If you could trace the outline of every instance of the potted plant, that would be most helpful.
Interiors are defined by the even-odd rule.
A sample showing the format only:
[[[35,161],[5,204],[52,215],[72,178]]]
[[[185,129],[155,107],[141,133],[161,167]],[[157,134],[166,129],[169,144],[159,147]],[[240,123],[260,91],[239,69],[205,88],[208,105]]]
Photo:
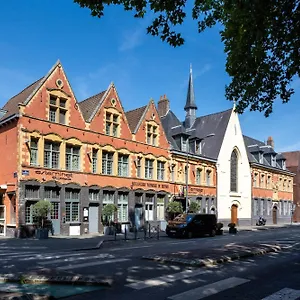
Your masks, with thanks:
[[[115,204],[109,203],[111,204],[107,204],[103,207],[102,214],[102,222],[104,226],[104,234],[107,235],[113,234],[113,222],[112,220],[114,216],[115,212],[117,212],[117,208]]]
[[[197,202],[193,201],[190,203],[189,210],[188,209],[189,213],[198,213],[200,209],[200,204]]]
[[[234,223],[229,223],[228,225],[229,229],[229,233],[232,234],[236,234],[237,232],[236,224]]]
[[[223,233],[223,228],[222,230],[223,226],[223,223],[220,222],[216,224],[216,235],[222,235]]]
[[[53,207],[50,201],[46,200],[39,200],[33,207],[33,215],[36,219],[37,221],[36,238],[41,239],[48,239],[49,227],[45,225],[49,223],[47,217],[51,214]]]
[[[181,203],[177,201],[173,201],[168,203],[166,210],[169,215],[170,219],[172,220],[179,214],[183,213],[183,208]]]

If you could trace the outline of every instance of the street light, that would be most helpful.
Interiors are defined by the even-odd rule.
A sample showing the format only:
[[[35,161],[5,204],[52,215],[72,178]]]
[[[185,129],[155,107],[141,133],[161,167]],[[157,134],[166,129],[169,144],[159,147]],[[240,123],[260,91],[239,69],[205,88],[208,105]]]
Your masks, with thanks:
[[[186,188],[185,186],[186,194],[186,200],[185,198],[186,206],[186,214],[188,211],[188,179],[189,161],[189,144],[190,136],[188,136],[186,142],[186,173]],[[211,137],[215,136],[215,133],[212,133],[200,138],[197,139],[200,141],[200,152],[201,150],[200,154],[202,154],[201,142],[205,139]]]

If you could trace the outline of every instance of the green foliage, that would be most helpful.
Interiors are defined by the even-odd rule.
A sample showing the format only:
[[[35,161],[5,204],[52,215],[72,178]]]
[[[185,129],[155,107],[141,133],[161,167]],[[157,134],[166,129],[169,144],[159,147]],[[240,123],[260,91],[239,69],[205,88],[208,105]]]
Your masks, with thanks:
[[[103,209],[102,212],[102,214],[104,217],[111,218],[117,210],[117,208],[115,204],[106,204]]]
[[[169,213],[175,214],[176,213],[183,213],[183,208],[181,203],[177,201],[171,201],[173,202],[169,202],[167,206],[166,211]]]
[[[236,111],[242,113],[248,108],[262,112],[267,117],[272,113],[274,101],[280,98],[283,103],[287,103],[294,91],[291,85],[294,78],[300,76],[300,39],[299,35],[300,29],[300,17],[299,0],[283,0],[279,1],[267,0],[238,0],[234,1],[228,0],[195,0],[192,10],[192,18],[198,22],[198,29],[200,33],[217,24],[221,25],[220,34],[227,55],[226,70],[231,78],[230,84],[225,88],[227,100],[236,101]],[[103,17],[104,6],[115,5],[122,5],[126,11],[134,11],[134,17],[143,19],[148,12],[156,15],[147,29],[148,34],[159,37],[174,47],[183,45],[185,41],[181,34],[177,30],[179,25],[183,23],[188,12],[187,0],[167,0],[161,1],[149,0],[73,0],[80,5],[90,9],[92,16]]]
[[[53,207],[50,201],[46,200],[41,200],[34,204],[33,209],[33,216],[37,218],[39,222],[37,223],[41,224],[42,229],[44,226],[44,222],[51,213],[53,209]]]
[[[192,201],[190,204],[189,208],[189,212],[192,213],[197,213],[200,209],[200,204],[198,202]]]

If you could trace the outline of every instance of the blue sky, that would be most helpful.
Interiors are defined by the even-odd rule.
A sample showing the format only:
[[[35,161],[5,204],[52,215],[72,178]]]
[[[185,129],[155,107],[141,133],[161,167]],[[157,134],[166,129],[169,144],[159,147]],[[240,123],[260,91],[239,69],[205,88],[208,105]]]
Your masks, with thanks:
[[[78,100],[80,101],[107,88],[111,80],[115,83],[124,108],[128,110],[144,105],[152,98],[157,102],[161,95],[166,94],[170,100],[172,109],[180,119],[184,118],[184,108],[190,63],[193,65],[194,83],[199,116],[232,108],[232,103],[224,98],[224,86],[230,80],[225,71],[225,57],[217,28],[208,31],[199,36],[196,23],[189,18],[180,29],[186,39],[185,45],[179,48],[172,48],[158,38],[146,35],[146,27],[151,23],[151,18],[140,20],[134,19],[131,12],[124,12],[121,7],[107,7],[103,19],[92,18],[88,9],[82,9],[71,0],[28,0],[26,1],[2,1],[0,7],[0,108],[12,96],[37,79],[45,75],[56,61],[60,58]],[[300,107],[297,99],[300,93],[300,80],[295,81],[296,92],[289,104],[275,103],[274,112],[268,119],[258,112],[247,112],[239,117],[244,134],[265,141],[270,135],[274,137],[276,151],[300,150],[300,138],[298,134],[298,127],[293,125],[300,115]]]

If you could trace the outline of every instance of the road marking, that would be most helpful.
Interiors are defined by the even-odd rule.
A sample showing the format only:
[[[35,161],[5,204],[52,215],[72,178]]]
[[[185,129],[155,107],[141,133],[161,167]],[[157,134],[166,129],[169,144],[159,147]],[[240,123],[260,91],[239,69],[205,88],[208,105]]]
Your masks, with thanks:
[[[57,259],[45,262],[40,262],[38,263],[42,265],[46,265],[53,264],[63,262],[71,262],[81,260],[87,260],[92,259],[114,258],[114,256],[109,254],[104,253],[102,254],[101,254],[93,256],[74,257],[59,259]],[[76,254],[79,255],[81,254]],[[71,256],[70,254],[69,256]]]
[[[0,246],[0,250],[20,250],[24,249],[25,250],[27,249],[34,250],[47,249],[47,247],[40,247],[36,246],[30,247],[31,246],[15,247],[6,247]]]
[[[183,244],[196,243],[196,241],[185,241],[181,242],[174,242],[168,243],[174,245],[179,244]]]
[[[20,254],[23,252],[15,252],[11,253],[7,252],[5,253],[1,253],[0,256],[7,256]],[[36,253],[34,252],[27,252],[25,253],[34,255]]]
[[[231,277],[220,281],[197,288],[169,297],[168,299],[175,300],[185,300],[187,299],[192,300],[198,300],[218,293],[228,289],[232,288],[250,281],[246,279],[234,277]]]
[[[131,259],[111,259],[113,260],[109,260],[94,262],[85,263],[81,264],[77,264],[68,266],[64,266],[58,267],[55,269],[60,270],[69,270],[74,269],[87,267],[99,265],[114,263],[129,261]]]
[[[284,300],[286,299],[291,300],[295,300],[299,298],[300,296],[300,291],[288,288],[284,288],[279,291],[268,296],[262,299],[263,300]]]
[[[87,254],[85,253],[71,253],[67,254],[59,255],[54,255],[50,256],[49,253],[46,257],[45,254],[35,254],[35,256],[24,259],[20,259],[19,261],[30,260],[42,260],[58,259],[64,257],[70,257],[82,255]],[[52,261],[53,263],[53,260]]]
[[[109,251],[113,251],[128,250],[134,249],[147,248],[152,247],[152,245],[147,245],[145,246],[141,246],[131,247],[127,247],[115,248],[109,249]]]
[[[150,287],[157,286],[173,282],[177,280],[182,280],[188,278],[197,276],[203,274],[207,273],[210,271],[196,270],[187,270],[185,271],[176,273],[162,276],[156,278],[148,279],[144,281],[140,281],[136,282],[126,285],[126,286],[134,289],[139,290]]]

